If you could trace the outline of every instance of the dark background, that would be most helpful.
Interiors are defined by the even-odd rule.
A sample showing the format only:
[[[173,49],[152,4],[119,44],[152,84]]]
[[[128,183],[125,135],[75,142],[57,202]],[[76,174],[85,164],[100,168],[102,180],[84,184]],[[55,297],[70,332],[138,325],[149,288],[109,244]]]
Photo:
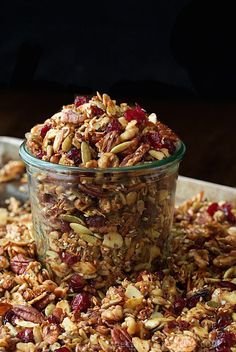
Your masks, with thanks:
[[[23,137],[33,124],[44,120],[65,104],[72,102],[74,94],[91,94],[97,90],[108,93],[119,101],[137,102],[149,112],[157,112],[162,120],[175,130],[187,145],[187,153],[181,168],[181,173],[188,176],[225,184],[236,186],[236,143],[235,139],[236,123],[236,91],[235,14],[233,1],[183,0],[139,1],[65,1],[61,3],[54,1],[20,1],[5,2],[1,6],[0,17],[0,135]]]

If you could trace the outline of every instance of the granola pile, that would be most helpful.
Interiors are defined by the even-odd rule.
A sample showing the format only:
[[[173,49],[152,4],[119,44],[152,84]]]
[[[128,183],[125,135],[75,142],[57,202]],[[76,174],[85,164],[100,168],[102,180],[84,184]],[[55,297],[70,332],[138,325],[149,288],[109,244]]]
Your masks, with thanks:
[[[29,203],[21,204],[14,198],[8,200],[7,207],[0,210],[0,351],[38,352],[42,351],[73,352],[162,352],[236,352],[236,209],[226,202],[214,203],[206,201],[201,194],[176,208],[173,228],[169,238],[168,250],[161,258],[156,272],[151,273],[147,270],[136,272],[131,271],[126,277],[108,288],[96,288],[92,280],[86,280],[82,274],[70,273],[62,278],[60,284],[54,281],[50,273],[37,259],[33,235]]]
[[[177,145],[178,139],[174,132],[158,120],[156,114],[149,114],[138,105],[131,107],[125,103],[119,105],[106,94],[102,95],[98,94],[90,99],[86,97],[76,97],[74,103],[63,107],[61,111],[45,121],[43,124],[38,124],[31,129],[31,132],[26,134],[28,150],[37,158],[54,163],[71,166],[78,166],[88,168],[103,168],[131,166],[146,162],[150,162],[156,160],[161,160],[169,156],[175,152]]]
[[[26,136],[27,153],[35,156],[36,165],[28,164],[28,170],[33,220],[35,230],[38,253],[50,273],[60,282],[61,278],[73,272],[82,273],[87,280],[93,280],[96,288],[108,287],[118,279],[122,279],[132,270],[149,269],[158,262],[163,249],[163,244],[171,226],[173,217],[175,188],[179,164],[181,157],[177,156],[166,164],[159,168],[152,167],[154,160],[161,160],[179,152],[181,143],[173,131],[161,123],[153,113],[149,115],[138,105],[131,107],[124,103],[119,105],[107,95],[98,93],[89,100],[85,97],[77,97],[72,105],[64,106],[61,112],[56,114],[42,124],[36,125]],[[122,166],[129,167],[145,163],[148,167],[140,170],[127,168],[122,171]],[[38,167],[37,158],[59,165],[52,168],[46,163]],[[60,166],[77,166],[74,168],[60,168]],[[108,173],[107,168],[111,168]]]

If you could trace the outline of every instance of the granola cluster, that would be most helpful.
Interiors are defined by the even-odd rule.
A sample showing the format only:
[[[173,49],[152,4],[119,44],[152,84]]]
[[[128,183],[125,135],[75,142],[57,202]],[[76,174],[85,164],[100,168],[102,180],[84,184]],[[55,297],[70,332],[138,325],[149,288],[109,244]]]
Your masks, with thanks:
[[[107,288],[96,288],[92,279],[86,280],[83,273],[66,273],[59,283],[54,281],[50,273],[37,259],[32,227],[30,210],[28,202],[22,205],[14,198],[8,200],[7,207],[0,210],[0,351],[35,352],[45,351],[70,352],[168,352],[236,352],[236,211],[228,202],[214,203],[205,200],[202,194],[176,208],[174,224],[169,239],[167,251],[161,257],[155,274],[145,270],[138,272],[131,271],[124,279]]]
[[[169,128],[157,120],[156,114],[147,114],[145,110],[138,105],[131,107],[124,103],[119,105],[106,94],[102,95],[98,94],[90,99],[86,97],[76,97],[74,104],[64,106],[61,111],[45,121],[44,123],[34,126],[26,136],[28,150],[37,158],[54,163],[71,166],[78,166],[88,168],[105,168],[131,166],[146,162],[150,162],[156,160],[161,160],[173,154],[176,149],[178,138]]]

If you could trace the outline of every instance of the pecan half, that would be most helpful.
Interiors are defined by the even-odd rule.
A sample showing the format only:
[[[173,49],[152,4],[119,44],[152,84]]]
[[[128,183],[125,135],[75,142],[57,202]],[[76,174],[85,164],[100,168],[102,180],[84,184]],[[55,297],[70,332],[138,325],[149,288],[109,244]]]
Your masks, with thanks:
[[[142,160],[147,151],[150,149],[150,145],[148,144],[141,144],[140,146],[133,154],[129,155],[123,159],[123,160],[120,164],[120,166],[131,166],[135,165]]]
[[[116,145],[120,143],[119,134],[117,131],[113,131],[109,132],[102,138],[96,144],[96,145],[100,152],[110,152],[112,148]]]
[[[98,198],[103,196],[103,194],[98,188],[96,185],[91,185],[93,184],[87,185],[79,184],[78,187],[81,192],[92,197],[98,197]]]
[[[126,330],[118,327],[115,327],[111,332],[112,339],[115,344],[117,348],[117,352],[135,352],[136,350],[132,342],[131,336],[128,334]]]
[[[24,273],[26,270],[28,266],[28,264],[33,260],[29,258],[27,258],[22,254],[18,254],[12,258],[10,262],[11,270],[15,273],[20,275]]]
[[[15,305],[13,309],[13,312],[20,318],[24,320],[40,324],[44,321],[44,317],[42,313],[37,310],[37,309],[32,307],[28,305]]]

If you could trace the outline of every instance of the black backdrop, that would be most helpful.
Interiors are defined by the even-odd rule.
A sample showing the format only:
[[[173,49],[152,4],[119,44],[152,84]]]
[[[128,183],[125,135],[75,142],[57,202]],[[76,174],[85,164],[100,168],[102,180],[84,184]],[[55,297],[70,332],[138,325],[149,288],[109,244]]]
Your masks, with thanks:
[[[175,96],[225,97],[236,96],[235,27],[233,1],[185,0],[139,1],[130,0],[124,1],[47,1],[19,0],[2,2],[1,9],[0,37],[1,41],[0,60],[0,84],[9,86],[36,85],[64,87],[79,87],[91,89],[112,90],[132,95]]]

